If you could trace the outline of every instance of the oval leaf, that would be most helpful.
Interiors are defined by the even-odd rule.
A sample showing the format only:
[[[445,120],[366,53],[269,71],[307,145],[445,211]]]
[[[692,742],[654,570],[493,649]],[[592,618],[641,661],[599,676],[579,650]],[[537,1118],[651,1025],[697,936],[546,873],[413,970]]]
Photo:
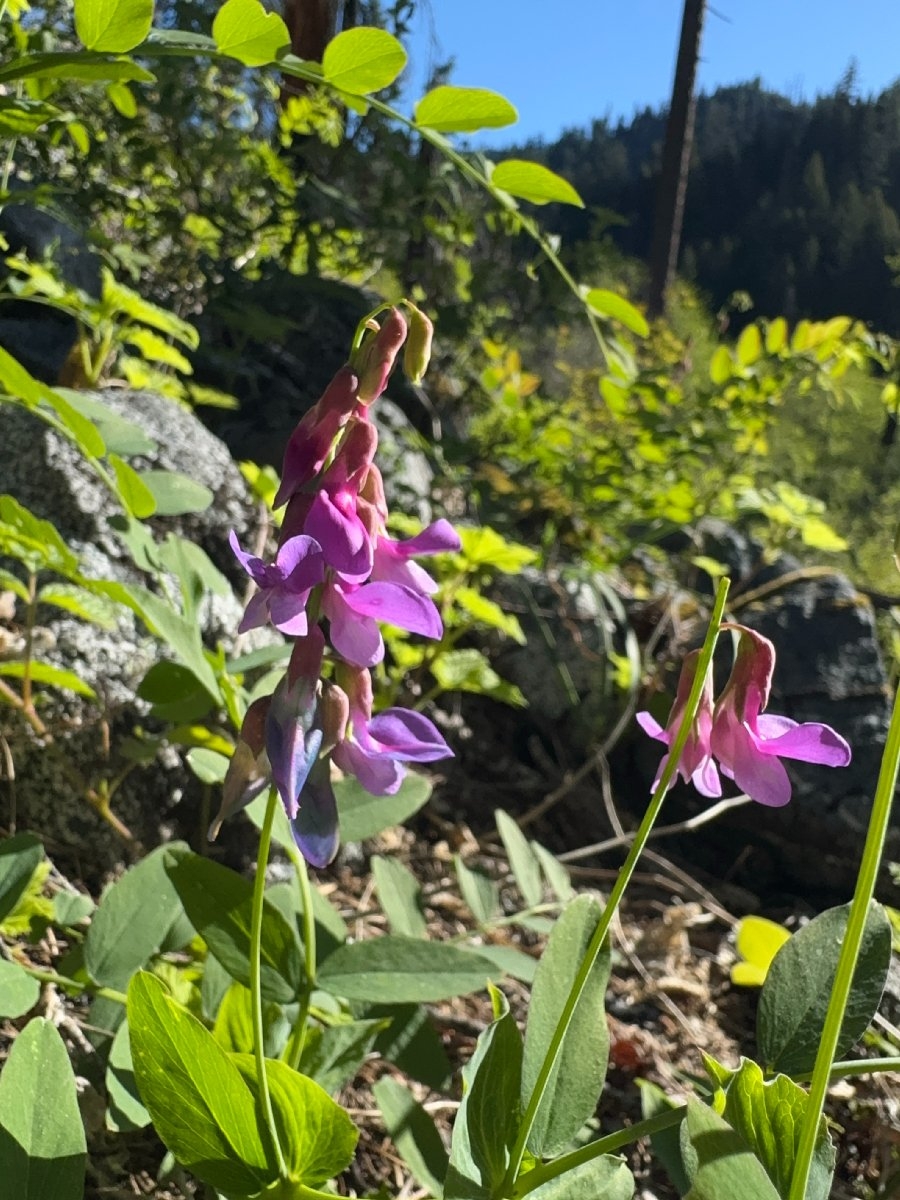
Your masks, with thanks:
[[[417,125],[445,133],[469,133],[485,128],[500,128],[516,123],[519,114],[511,102],[501,95],[491,90],[443,85],[430,90],[415,106],[415,120]]]
[[[554,202],[568,203],[580,207],[585,207],[578,193],[570,183],[554,172],[540,164],[524,160],[510,159],[496,166],[491,176],[491,184],[514,196],[539,205]]]
[[[401,43],[387,31],[371,27],[360,26],[340,33],[326,47],[322,62],[324,78],[331,85],[352,95],[366,95],[382,89],[394,82],[406,65],[407,55]]]
[[[708,1106],[692,1100],[688,1104],[686,1117],[681,1126],[682,1154],[693,1185],[685,1200],[768,1200],[779,1200],[779,1196],[761,1164],[740,1136]]]
[[[649,333],[649,326],[643,315],[635,306],[618,294],[604,289],[591,289],[585,296],[586,303],[598,315],[616,320],[640,337],[647,337]]]
[[[212,504],[214,497],[210,489],[181,473],[163,470],[148,470],[140,472],[139,477],[152,494],[155,504],[155,515],[172,516],[203,512]]]
[[[144,41],[150,31],[153,15],[153,0],[75,0],[75,24],[77,35],[89,50],[117,53],[127,52]]]
[[[37,1003],[40,993],[40,986],[37,980],[27,973],[19,964],[0,958],[0,1017],[15,1019],[25,1014]]]
[[[346,999],[390,1004],[435,1002],[482,989],[497,969],[486,959],[448,944],[435,943],[398,935],[391,935],[339,947],[322,964],[318,981],[322,988]]]
[[[260,0],[227,0],[214,19],[212,31],[214,39],[220,52],[236,59],[246,66],[259,66],[274,62],[280,51],[290,48],[290,36],[284,21],[279,14],[266,11]]]
[[[127,1012],[134,1072],[141,1098],[160,1137],[178,1161],[204,1181],[222,1192],[240,1195],[256,1194],[277,1176],[277,1168],[268,1166],[254,1095],[230,1057],[197,1019],[173,1000],[160,979],[141,971],[129,986]]]
[[[81,1200],[83,1194],[86,1147],[84,1131],[78,1107],[75,1080],[64,1043],[53,1024],[42,1018],[33,1019],[14,1041],[0,1078],[0,1176],[3,1180],[3,1195],[23,1200]]]
[[[338,807],[342,841],[361,841],[375,836],[386,829],[404,822],[427,803],[432,791],[431,783],[422,776],[409,771],[396,794],[385,796],[375,796],[368,792],[351,776],[334,783],[334,791]]]

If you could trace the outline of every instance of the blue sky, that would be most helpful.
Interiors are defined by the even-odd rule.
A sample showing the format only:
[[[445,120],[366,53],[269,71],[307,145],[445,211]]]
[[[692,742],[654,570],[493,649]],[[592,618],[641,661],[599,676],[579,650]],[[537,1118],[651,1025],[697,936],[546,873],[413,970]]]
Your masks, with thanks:
[[[410,72],[416,97],[422,92],[429,67],[452,56],[456,61],[453,81],[460,85],[489,87],[506,95],[518,108],[521,122],[509,131],[516,140],[533,136],[555,137],[563,128],[588,124],[594,116],[630,117],[636,108],[664,103],[670,93],[682,13],[681,0],[474,0],[421,0],[416,18]],[[852,58],[858,63],[858,84],[863,95],[880,89],[900,75],[900,4],[886,0],[713,0],[705,20],[699,87],[704,90],[761,76],[766,85],[801,100],[833,89]],[[487,140],[496,146],[499,137],[494,133]]]

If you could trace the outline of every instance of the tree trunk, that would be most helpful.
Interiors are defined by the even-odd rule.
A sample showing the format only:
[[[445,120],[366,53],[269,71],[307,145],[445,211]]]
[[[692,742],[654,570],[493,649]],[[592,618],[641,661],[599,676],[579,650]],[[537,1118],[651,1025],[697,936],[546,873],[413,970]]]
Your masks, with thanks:
[[[666,308],[667,294],[675,274],[682,230],[685,199],[692,146],[696,102],[694,90],[706,0],[685,0],[679,47],[669,115],[667,122],[649,265],[650,275],[648,310],[651,317],[663,316]]]

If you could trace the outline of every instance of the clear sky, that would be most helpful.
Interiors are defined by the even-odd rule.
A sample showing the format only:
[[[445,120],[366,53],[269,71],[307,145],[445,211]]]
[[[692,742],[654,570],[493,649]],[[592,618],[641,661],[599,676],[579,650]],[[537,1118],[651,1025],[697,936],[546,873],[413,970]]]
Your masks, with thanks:
[[[588,124],[593,117],[630,117],[636,108],[667,102],[671,87],[682,14],[682,0],[420,0],[411,47],[410,79],[416,96],[422,93],[430,66],[454,57],[453,83],[489,87],[507,96],[519,109],[520,123],[508,130],[511,139],[541,136],[552,140],[563,128]],[[896,0],[713,0],[706,13],[698,87],[705,91],[760,76],[765,84],[798,100],[832,90],[853,58],[858,66],[858,86],[863,94],[877,91],[900,76],[900,2]],[[496,131],[486,140],[497,145]]]

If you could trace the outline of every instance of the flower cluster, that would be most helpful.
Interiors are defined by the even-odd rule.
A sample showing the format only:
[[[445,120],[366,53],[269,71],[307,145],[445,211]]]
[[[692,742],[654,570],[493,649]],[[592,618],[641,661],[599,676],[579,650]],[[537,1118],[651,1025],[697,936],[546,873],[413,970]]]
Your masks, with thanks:
[[[214,836],[223,819],[247,803],[272,779],[279,791],[299,849],[314,866],[326,866],[338,849],[338,819],[329,766],[333,762],[375,795],[391,794],[399,788],[407,762],[430,762],[452,753],[431,721],[421,714],[396,707],[374,715],[370,668],[382,660],[385,649],[378,623],[386,623],[435,639],[442,637],[442,620],[432,598],[438,585],[413,558],[459,549],[459,539],[449,522],[439,519],[411,540],[398,541],[387,536],[387,508],[381,473],[374,461],[378,436],[369,408],[384,390],[398,353],[406,340],[405,367],[415,379],[424,372],[431,340],[431,322],[414,308],[408,342],[406,319],[392,307],[380,327],[370,318],[349,363],[342,367],[315,406],[302,418],[288,441],[275,506],[286,506],[275,560],[269,563],[245,551],[231,533],[233,552],[258,589],[248,603],[239,631],[270,623],[295,641],[287,673],[272,695],[249,706],[225,782],[222,807],[210,835]]]
[[[716,798],[723,794],[719,770],[750,798],[771,808],[785,806],[791,798],[791,782],[780,758],[784,758],[836,767],[849,765],[852,753],[847,742],[828,725],[817,723],[800,724],[785,717],[766,713],[775,661],[775,648],[768,639],[745,626],[725,624],[739,635],[732,672],[720,696],[714,701],[710,679],[705,680],[697,713],[679,760],[678,772],[705,797]],[[685,658],[673,707],[664,730],[648,711],[636,714],[643,731],[671,747],[679,731],[696,672],[700,651],[694,651]],[[660,764],[654,789],[669,758],[667,753]]]

